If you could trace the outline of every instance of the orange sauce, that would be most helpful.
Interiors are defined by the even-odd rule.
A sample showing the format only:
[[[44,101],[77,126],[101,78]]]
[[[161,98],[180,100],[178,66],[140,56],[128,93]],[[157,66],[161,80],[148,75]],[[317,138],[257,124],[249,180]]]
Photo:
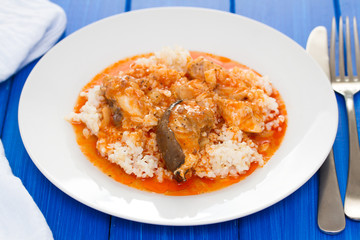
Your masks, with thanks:
[[[212,179],[193,176],[185,182],[179,183],[175,180],[164,179],[163,183],[159,183],[155,177],[142,179],[137,177],[133,174],[129,175],[118,165],[109,161],[100,155],[96,148],[97,137],[93,135],[88,138],[84,138],[83,131],[85,124],[73,124],[77,140],[81,150],[93,164],[110,177],[119,182],[137,189],[168,195],[178,196],[193,195],[209,192],[221,189],[238,182],[244,179],[258,168],[258,163],[252,163],[249,170],[246,173],[236,177],[218,178]],[[152,54],[144,54],[121,60],[110,66],[94,77],[83,89],[83,91],[101,83],[102,79],[107,75],[116,75],[121,71],[125,71],[137,58],[150,56]],[[285,133],[287,125],[286,121],[280,124],[281,131],[272,131],[272,137],[266,137],[250,136],[254,143],[259,144],[264,142],[268,142],[269,146],[267,150],[261,153],[265,161],[268,161],[280,145]],[[190,55],[194,58],[203,56],[211,60],[227,69],[233,68],[235,66],[246,69],[250,69],[246,66],[238,63],[227,58],[211,54],[193,51]],[[287,116],[285,105],[279,93],[274,89],[272,97],[276,99],[279,105],[280,114]],[[86,99],[80,95],[74,108],[77,113],[81,107],[85,104]]]

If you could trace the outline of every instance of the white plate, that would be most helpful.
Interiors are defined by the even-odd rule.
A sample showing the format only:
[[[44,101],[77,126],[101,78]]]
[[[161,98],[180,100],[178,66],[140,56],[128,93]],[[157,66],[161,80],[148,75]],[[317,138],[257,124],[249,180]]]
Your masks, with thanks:
[[[126,13],[110,17],[90,25],[69,36],[54,47],[40,60],[28,77],[21,96],[19,108],[19,126],[24,144],[30,156],[38,168],[50,181],[67,194],[86,205],[106,213],[123,218],[148,223],[168,225],[194,225],[214,223],[242,217],[263,209],[283,199],[304,184],[319,168],[330,150],[335,137],[338,118],[336,100],[328,80],[320,68],[299,45],[274,29],[253,20],[233,14],[218,11],[194,8],[157,8]],[[90,163],[82,153],[77,145],[72,127],[64,118],[72,109],[82,87],[107,66],[125,57],[158,50],[162,47],[176,44],[192,50],[209,52],[231,58],[252,68],[264,75],[268,75],[281,94],[286,104],[288,112],[288,128],[283,142],[280,148],[266,166],[257,170],[246,179],[222,190],[197,196],[175,197],[140,191],[121,184],[108,177]]]

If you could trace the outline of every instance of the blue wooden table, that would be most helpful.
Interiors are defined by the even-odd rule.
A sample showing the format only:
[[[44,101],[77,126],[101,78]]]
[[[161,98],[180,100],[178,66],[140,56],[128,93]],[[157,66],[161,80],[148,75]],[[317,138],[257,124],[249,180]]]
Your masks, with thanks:
[[[6,154],[14,174],[19,177],[39,207],[46,219],[53,233],[55,239],[350,239],[360,239],[360,223],[347,219],[346,228],[343,232],[335,236],[330,236],[323,233],[317,227],[318,178],[317,173],[304,185],[293,194],[276,204],[264,210],[246,217],[227,222],[203,226],[187,227],[176,227],[160,226],[139,223],[111,216],[92,209],[76,201],[59,190],[42,175],[30,159],[23,145],[19,132],[17,117],[18,105],[21,91],[28,75],[38,61],[34,61],[8,80],[0,84],[0,136],[3,142]],[[264,23],[282,32],[304,47],[308,36],[312,29],[319,25],[323,25],[330,31],[331,17],[336,16],[356,16],[360,21],[360,1],[354,0],[190,0],[183,1],[176,0],[52,0],[66,11],[68,22],[63,38],[86,25],[108,16],[138,9],[163,6],[192,6],[216,9],[242,15]],[[344,200],[346,185],[348,161],[348,136],[346,112],[343,98],[337,95],[339,106],[339,128],[334,147],[337,171],[341,194]],[[359,127],[360,113],[360,97],[355,97],[356,113]]]

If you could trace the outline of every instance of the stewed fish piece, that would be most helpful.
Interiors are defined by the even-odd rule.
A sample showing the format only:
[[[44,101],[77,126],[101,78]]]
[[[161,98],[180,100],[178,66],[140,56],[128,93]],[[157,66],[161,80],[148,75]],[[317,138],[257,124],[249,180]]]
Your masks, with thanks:
[[[186,79],[180,79],[180,80],[173,84],[171,88],[171,89],[175,94],[175,95],[178,99],[187,100],[194,99],[203,94],[210,95],[210,91],[208,86],[205,82],[198,79],[190,80],[190,81]]]
[[[203,57],[199,57],[189,63],[187,69],[187,75],[188,75],[190,79],[196,79],[205,80],[205,72],[212,69],[221,69],[221,67],[208,60]]]
[[[227,124],[230,126],[237,126],[242,130],[246,132],[259,133],[263,131],[264,124],[263,117],[261,113],[261,109],[255,104],[251,102],[247,101],[240,101],[218,97],[216,101],[222,116]]]
[[[200,149],[200,143],[202,138],[207,136],[207,134],[215,125],[215,114],[211,109],[196,103],[193,99],[186,101],[179,101],[171,105],[160,120],[157,131],[157,141],[158,145],[166,164],[167,168],[174,173],[176,180],[180,182],[186,180],[186,175],[191,173],[188,171],[193,168],[199,159],[198,153]]]
[[[114,77],[109,77],[103,80],[102,89],[104,92],[104,96],[110,108],[113,117],[114,125],[119,125],[123,117],[138,118],[142,118],[146,115],[148,111],[145,102],[146,97],[144,93],[136,82],[131,80],[132,77],[125,75],[126,76]]]

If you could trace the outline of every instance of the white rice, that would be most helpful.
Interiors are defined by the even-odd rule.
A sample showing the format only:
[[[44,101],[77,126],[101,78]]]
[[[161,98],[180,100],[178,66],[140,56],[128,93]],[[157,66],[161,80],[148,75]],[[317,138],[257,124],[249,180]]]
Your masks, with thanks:
[[[140,178],[153,177],[158,167],[159,160],[155,157],[150,155],[143,155],[143,148],[136,145],[136,139],[134,139],[128,131],[125,131],[122,138],[121,142],[117,142],[113,144],[109,144],[107,148],[102,148],[105,150],[105,154],[108,154],[108,159],[112,162],[117,164],[122,167],[127,174],[133,174]]]
[[[223,142],[206,147],[205,152],[208,158],[208,162],[204,163],[206,167],[205,166],[206,171],[196,171],[196,175],[200,177],[207,177],[212,178],[219,177],[236,176],[244,173],[249,169],[252,162],[257,162],[260,166],[264,164],[262,156],[255,149],[256,145],[251,142],[252,147],[246,142],[242,142],[242,131],[240,130],[234,132],[229,129],[224,125],[221,130],[221,133],[217,139]]]
[[[255,99],[256,104],[262,107],[262,112],[264,117],[264,121],[268,120],[273,118],[279,114],[279,110],[278,108],[279,106],[275,98],[273,98],[264,93],[262,96],[263,97],[256,100]]]
[[[272,94],[273,90],[271,83],[268,76],[264,76],[262,77],[257,77],[257,81],[256,86],[257,86],[263,89],[267,95],[268,94],[270,96]]]
[[[100,106],[104,101],[103,93],[98,85],[85,92],[81,92],[80,95],[87,98],[87,102],[82,106],[79,113],[72,112],[66,118],[66,120],[71,121],[76,123],[80,123],[82,122],[86,124],[87,129],[83,132],[86,137],[88,135],[87,128],[91,133],[97,136],[101,122],[102,115],[100,111]]]
[[[198,176],[202,177],[206,176],[207,177],[213,178],[217,176],[223,177],[232,176],[236,176],[244,173],[249,169],[252,162],[257,162],[261,165],[263,164],[263,160],[261,155],[251,148],[244,142],[240,143],[230,140],[211,146],[206,150],[210,157],[209,159],[209,163],[211,167],[211,171],[197,173]]]
[[[159,51],[154,53],[154,55],[149,58],[141,58],[136,61],[137,64],[149,65],[156,64],[162,64],[167,66],[168,67],[180,72],[184,72],[186,69],[188,63],[191,59],[189,51],[181,47],[177,46],[176,46],[172,48],[170,47],[165,47],[163,48]]]
[[[280,123],[283,123],[285,121],[285,117],[283,115],[279,115],[277,118],[265,124],[265,128],[266,130],[277,129],[279,131],[283,130],[282,129],[280,126]]]

